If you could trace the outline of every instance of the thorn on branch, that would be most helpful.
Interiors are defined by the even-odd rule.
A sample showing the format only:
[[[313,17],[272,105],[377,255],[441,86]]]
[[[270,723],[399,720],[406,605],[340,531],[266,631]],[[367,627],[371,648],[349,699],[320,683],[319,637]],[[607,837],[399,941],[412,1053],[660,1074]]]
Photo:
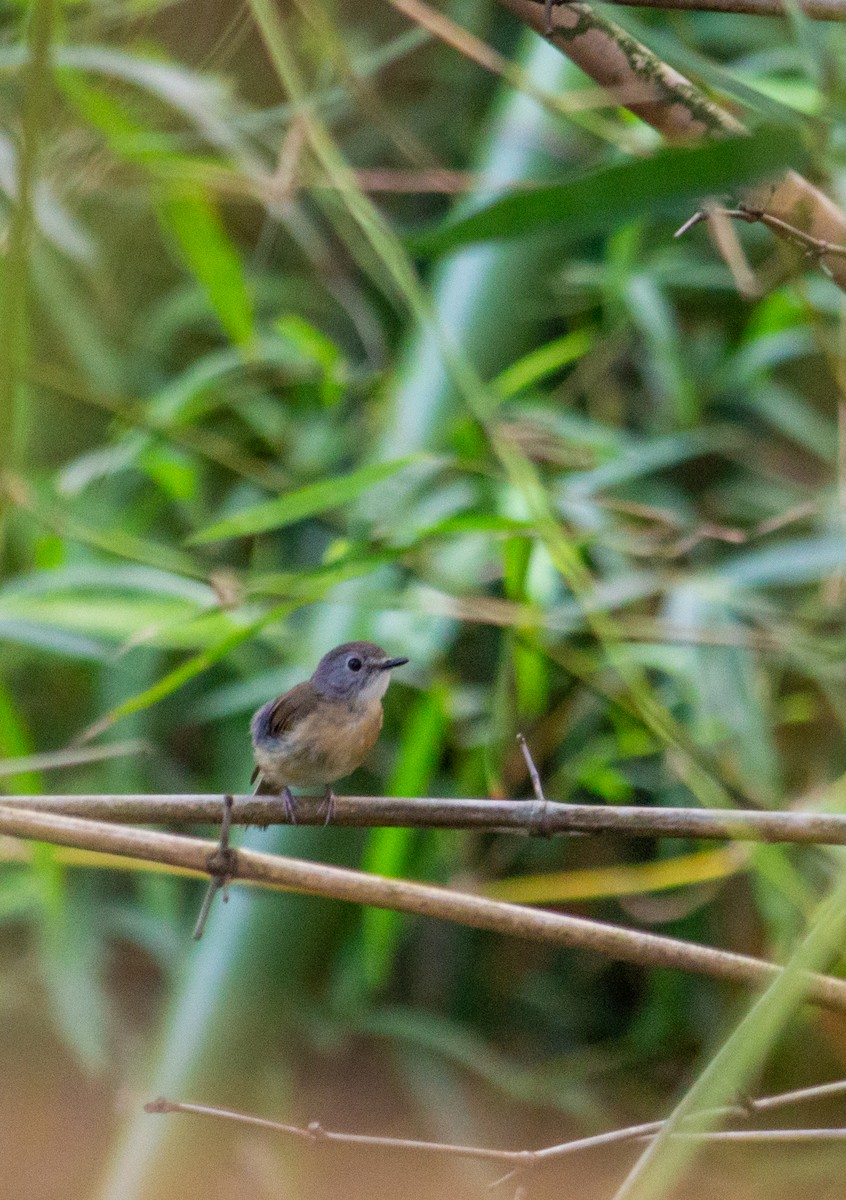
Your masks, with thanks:
[[[230,845],[233,806],[234,802],[232,795],[227,794],[224,798],[224,803],[219,844],[208,860],[208,872],[211,878],[204,897],[193,933],[193,939],[198,941],[202,936],[214,898],[218,890],[222,890],[224,903],[228,901],[228,883],[236,872],[236,856]]]
[[[688,232],[698,224],[706,219],[705,211],[699,210],[692,215],[674,234],[674,238],[679,238]]]
[[[530,751],[525,736],[521,733],[517,733],[517,740],[526,763],[538,807],[536,820],[533,824],[533,832],[536,836],[551,837],[551,830],[549,824],[549,807],[542,786],[539,774]]]

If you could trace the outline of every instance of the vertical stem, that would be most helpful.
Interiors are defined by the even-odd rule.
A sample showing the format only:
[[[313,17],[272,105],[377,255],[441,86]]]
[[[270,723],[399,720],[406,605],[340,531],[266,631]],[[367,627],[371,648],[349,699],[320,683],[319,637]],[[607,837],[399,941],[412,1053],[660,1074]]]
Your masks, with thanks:
[[[50,49],[55,17],[55,0],[34,0],[30,13],[26,40],[28,55],[23,69],[21,131],[17,160],[16,194],[9,223],[7,252],[2,281],[3,318],[6,352],[0,361],[0,472],[20,468],[25,458],[27,425],[26,397],[24,380],[28,347],[27,321],[29,265],[33,234],[38,155],[50,97]],[[0,495],[0,553],[3,545],[7,501]]]

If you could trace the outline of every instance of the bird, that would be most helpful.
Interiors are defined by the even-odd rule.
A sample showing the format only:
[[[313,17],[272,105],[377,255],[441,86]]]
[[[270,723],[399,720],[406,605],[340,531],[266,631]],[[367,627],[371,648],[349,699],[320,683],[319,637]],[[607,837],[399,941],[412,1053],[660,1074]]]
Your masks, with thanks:
[[[408,657],[389,657],[381,647],[369,641],[352,641],[336,647],[323,656],[311,677],[260,708],[251,719],[251,736],[256,765],[250,782],[258,781],[256,792],[282,795],[289,821],[296,824],[296,812],[291,787],[323,786],[327,826],[334,815],[335,797],[331,784],[359,767],[375,744],[383,723],[382,699],[390,682],[390,671],[409,662]]]

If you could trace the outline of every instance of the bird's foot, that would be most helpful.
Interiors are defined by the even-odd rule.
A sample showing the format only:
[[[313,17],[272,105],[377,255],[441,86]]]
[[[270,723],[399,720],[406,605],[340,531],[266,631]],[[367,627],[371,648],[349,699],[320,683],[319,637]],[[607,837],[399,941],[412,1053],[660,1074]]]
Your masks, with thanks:
[[[333,820],[335,815],[335,805],[336,797],[331,787],[327,786],[323,799],[318,809],[319,814],[325,807],[326,811],[326,816],[323,823],[324,827],[328,826]]]
[[[297,825],[296,809],[294,797],[289,786],[285,786],[282,791],[281,795],[284,801],[285,812],[289,824],[293,825]]]

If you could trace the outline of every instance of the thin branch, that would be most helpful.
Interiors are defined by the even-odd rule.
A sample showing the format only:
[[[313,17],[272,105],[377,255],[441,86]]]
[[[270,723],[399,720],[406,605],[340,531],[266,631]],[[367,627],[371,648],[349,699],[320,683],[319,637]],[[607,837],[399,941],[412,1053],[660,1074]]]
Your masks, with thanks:
[[[677,1138],[713,1142],[759,1142],[766,1141],[795,1142],[827,1140],[846,1141],[846,1128],[837,1127],[833,1128],[760,1130],[728,1130],[704,1132],[682,1132],[672,1135]]]
[[[0,759],[0,778],[32,772],[66,769],[81,765],[122,757],[127,757],[153,753],[151,744],[141,739],[132,739],[83,748],[69,747],[61,750],[36,753],[19,757]]]
[[[372,875],[354,870],[242,849],[233,850],[228,878],[439,919],[511,936],[592,951],[641,966],[677,969],[762,989],[782,973],[780,967],[753,957],[577,917],[495,900],[432,885]],[[196,870],[214,877],[220,873],[219,846],[217,842],[59,815],[0,806],[0,833]],[[840,1011],[846,1011],[846,981],[811,972],[804,975],[807,1000]]]
[[[743,206],[734,209],[718,208],[707,211],[700,211],[696,213],[677,230],[674,236],[678,238],[690,230],[697,224],[713,215],[740,220],[749,224],[762,223],[776,233],[798,244],[806,252],[819,258],[830,257],[846,259],[846,246],[840,243],[834,243],[812,235],[779,217],[764,210]]]
[[[739,295],[746,300],[759,299],[763,293],[762,288],[743,248],[735,226],[724,212],[708,200],[705,207],[708,214],[710,235],[720,255],[730,271]]]
[[[827,1084],[816,1085],[759,1098],[746,1097],[742,1102],[706,1110],[695,1114],[698,1120],[734,1120],[748,1118],[753,1115],[808,1101],[825,1099],[846,1094],[846,1079]],[[657,1120],[652,1122],[626,1127],[557,1144],[533,1152],[538,1159],[546,1162],[578,1152],[603,1147],[611,1144],[635,1140],[656,1135],[664,1127],[665,1121]]]
[[[356,170],[355,175],[357,183],[364,191],[372,193],[420,194],[424,193],[451,194],[462,194],[479,187],[479,177],[470,172],[434,167],[417,169],[375,168]]]
[[[316,1121],[306,1126],[293,1125],[214,1106],[174,1101],[161,1097],[144,1105],[144,1111],[151,1114],[181,1113],[212,1117],[288,1135],[313,1145],[335,1143],[364,1148],[376,1148],[443,1156],[478,1159],[495,1163],[507,1163],[515,1169],[495,1182],[503,1183],[517,1172],[556,1161],[567,1155],[617,1143],[651,1138],[663,1128],[664,1121],[654,1121],[577,1139],[536,1150],[511,1150],[452,1144],[384,1136],[365,1135],[329,1130]],[[846,1127],[755,1130],[681,1131],[674,1136],[712,1142],[806,1142],[846,1140]],[[837,1082],[745,1101],[696,1114],[697,1119],[746,1119],[758,1112],[768,1111],[800,1102],[846,1093],[846,1079]]]
[[[643,7],[679,11],[701,11],[773,17],[783,17],[789,15],[790,5],[782,0],[609,0],[610,3],[628,7]],[[805,16],[816,20],[836,22],[846,22],[846,4],[841,0],[796,0],[797,5]],[[535,0],[539,3],[549,3],[553,8],[569,2],[569,0]]]
[[[362,1147],[401,1150],[412,1150],[423,1154],[447,1155],[520,1165],[531,1165],[532,1152],[516,1152],[409,1139],[345,1133],[326,1129],[318,1122],[312,1122],[306,1127],[291,1125],[232,1110],[197,1104],[171,1101],[163,1097],[145,1104],[144,1111],[153,1114],[186,1113],[216,1117],[293,1136],[312,1144],[340,1143]]]
[[[667,808],[561,803],[547,800],[541,805],[523,800],[498,799],[337,796],[333,825],[361,828],[380,827],[440,828],[506,831],[535,835],[586,833],[609,833],[624,837],[667,837],[821,845],[846,845],[846,814],[785,810]],[[219,794],[126,794],[50,794],[0,796],[3,808],[78,817],[119,824],[220,824],[223,814],[224,796]],[[290,823],[283,797],[235,794],[232,817],[233,824],[265,826]],[[325,817],[321,796],[297,796],[297,826],[323,825]]]

